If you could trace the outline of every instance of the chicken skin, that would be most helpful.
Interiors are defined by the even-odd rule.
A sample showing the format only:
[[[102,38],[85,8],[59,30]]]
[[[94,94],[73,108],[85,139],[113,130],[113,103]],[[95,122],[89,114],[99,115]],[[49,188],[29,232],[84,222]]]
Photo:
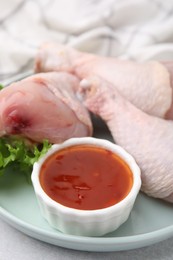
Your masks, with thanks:
[[[54,72],[50,73],[41,73],[27,78],[12,84],[0,91],[0,136],[7,135],[20,135],[37,142],[41,142],[45,139],[47,139],[52,143],[59,143],[71,137],[80,137],[87,136],[92,134],[92,126],[89,114],[87,110],[75,96],[75,89],[78,88],[79,81],[76,77],[67,73],[59,72]]]
[[[99,77],[90,77],[81,81],[80,95],[83,100],[85,105],[90,111],[99,116],[104,120],[109,128],[116,143],[120,145],[130,153],[133,155],[138,164],[141,169],[142,177],[142,189],[147,195],[173,202],[173,161],[172,157],[173,143],[173,121],[159,118],[147,114],[137,108],[123,97],[119,93],[114,86]]]
[[[168,119],[173,119],[172,87],[173,83],[171,79],[170,71],[166,65],[159,62],[153,61],[143,63],[139,63],[131,61],[126,61],[105,57],[100,57],[92,54],[80,52],[70,47],[49,43],[43,45],[38,52],[35,63],[35,72],[58,71],[66,71],[75,75],[80,79],[94,75],[101,77],[113,85],[118,90],[120,94],[141,110],[152,115],[163,118],[164,118],[166,114]]]

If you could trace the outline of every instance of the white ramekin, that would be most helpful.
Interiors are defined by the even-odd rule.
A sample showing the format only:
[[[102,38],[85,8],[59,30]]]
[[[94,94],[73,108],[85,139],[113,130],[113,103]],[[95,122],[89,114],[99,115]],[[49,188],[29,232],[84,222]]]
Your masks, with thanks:
[[[43,216],[48,222],[51,226],[55,228],[64,233],[75,235],[88,236],[101,236],[107,233],[111,232],[115,230],[128,219],[130,213],[133,207],[136,198],[141,186],[141,175],[140,170],[132,156],[127,153],[123,148],[110,142],[106,140],[89,137],[85,137],[83,138],[72,138],[60,144],[56,144],[52,146],[44,157],[43,157],[37,162],[34,165],[31,177],[37,199]],[[67,147],[78,145],[82,145],[84,144],[93,145],[97,147],[101,147],[111,151],[116,154],[126,162],[130,168],[132,172],[133,176],[133,184],[131,190],[127,196],[122,200],[118,203],[112,206],[106,208],[95,210],[80,210],[64,206],[57,202],[51,199],[44,191],[41,186],[39,178],[40,170],[42,165],[49,156],[58,151]]]

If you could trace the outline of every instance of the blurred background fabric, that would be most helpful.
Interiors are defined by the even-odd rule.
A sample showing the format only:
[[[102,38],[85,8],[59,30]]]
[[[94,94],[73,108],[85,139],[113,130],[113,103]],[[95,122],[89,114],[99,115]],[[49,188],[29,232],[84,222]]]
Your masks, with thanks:
[[[35,53],[41,44],[48,41],[52,41],[73,46],[83,51],[92,52],[101,55],[117,57],[123,59],[130,59],[139,61],[143,61],[151,59],[162,60],[173,60],[173,0],[74,0],[0,0],[0,82],[9,79],[15,75],[32,69]]]

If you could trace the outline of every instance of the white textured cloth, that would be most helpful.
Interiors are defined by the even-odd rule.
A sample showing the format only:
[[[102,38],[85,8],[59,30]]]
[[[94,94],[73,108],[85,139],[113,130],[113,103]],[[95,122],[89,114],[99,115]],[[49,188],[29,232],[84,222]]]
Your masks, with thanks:
[[[140,61],[151,59],[160,59],[168,60],[173,59],[173,1],[171,0],[76,0],[0,0],[0,80],[2,83],[4,79],[8,79],[16,74],[32,69],[33,65],[34,56],[40,44],[46,41],[54,41],[59,43],[68,44],[84,51],[92,52],[103,55],[132,59]]]

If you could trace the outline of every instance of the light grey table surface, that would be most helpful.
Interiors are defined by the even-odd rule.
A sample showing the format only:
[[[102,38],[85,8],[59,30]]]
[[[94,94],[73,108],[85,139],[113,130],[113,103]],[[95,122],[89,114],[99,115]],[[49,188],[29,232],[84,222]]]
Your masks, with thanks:
[[[0,260],[62,260],[74,260],[78,259],[82,260],[91,259],[106,259],[131,260],[138,260],[136,259],[145,260],[155,260],[153,259],[162,260],[173,260],[173,238],[164,241],[154,245],[147,247],[128,251],[116,252],[107,252],[103,253],[95,252],[88,252],[71,250],[48,244],[27,236],[19,231],[10,226],[6,223],[0,219]]]

